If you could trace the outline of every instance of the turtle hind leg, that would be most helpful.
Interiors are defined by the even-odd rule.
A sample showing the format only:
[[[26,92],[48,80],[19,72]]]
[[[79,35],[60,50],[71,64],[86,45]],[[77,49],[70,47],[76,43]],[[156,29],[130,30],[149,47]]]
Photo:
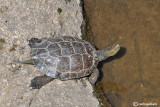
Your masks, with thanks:
[[[31,86],[30,84],[31,89],[40,89],[41,87],[45,85],[49,82],[53,80],[55,78],[53,78],[49,76],[43,75],[45,76],[38,76],[32,79],[31,82]]]
[[[90,75],[89,80],[91,84],[95,84],[99,76],[99,71],[96,67],[93,71],[94,72]]]

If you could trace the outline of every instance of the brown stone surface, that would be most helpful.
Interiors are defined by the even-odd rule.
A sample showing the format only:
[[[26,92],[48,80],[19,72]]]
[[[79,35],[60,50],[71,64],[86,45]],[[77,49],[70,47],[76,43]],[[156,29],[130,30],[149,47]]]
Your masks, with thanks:
[[[59,80],[52,80],[55,82],[49,83],[46,87],[42,87],[42,89],[37,92],[35,97],[33,98],[32,103],[30,106],[33,107],[98,107],[96,103],[92,99],[92,102],[89,95],[88,97],[88,94],[92,94],[92,91],[88,91],[90,90],[90,88],[86,88],[83,86],[78,84],[83,84],[79,81],[77,84],[76,81],[67,80],[69,81],[63,81],[63,82]],[[87,87],[91,85],[89,84],[91,83],[87,82]],[[88,103],[83,103],[86,102]],[[73,97],[74,95],[74,99]],[[42,105],[44,106],[41,106]]]

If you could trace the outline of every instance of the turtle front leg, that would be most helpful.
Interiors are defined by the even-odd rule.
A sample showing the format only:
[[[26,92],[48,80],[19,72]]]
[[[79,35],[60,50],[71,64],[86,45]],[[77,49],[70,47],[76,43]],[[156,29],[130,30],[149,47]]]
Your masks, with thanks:
[[[96,67],[93,72],[89,78],[89,80],[91,84],[95,84],[99,76],[99,71]]]
[[[31,80],[31,85],[29,86],[33,89],[39,89],[43,86],[47,84],[49,82],[53,80],[54,78],[44,75],[45,76],[38,76],[34,78]]]

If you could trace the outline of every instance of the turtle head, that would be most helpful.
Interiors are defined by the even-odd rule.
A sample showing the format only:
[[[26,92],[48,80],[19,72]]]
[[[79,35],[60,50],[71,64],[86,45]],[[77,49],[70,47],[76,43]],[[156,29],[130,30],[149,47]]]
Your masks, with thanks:
[[[114,43],[106,47],[105,54],[108,58],[109,57],[115,55],[120,49],[120,45],[116,43]]]
[[[114,56],[120,49],[120,45],[116,43],[112,43],[114,44],[111,44],[105,48],[101,50],[97,51],[98,59],[101,61],[106,59],[111,56]]]

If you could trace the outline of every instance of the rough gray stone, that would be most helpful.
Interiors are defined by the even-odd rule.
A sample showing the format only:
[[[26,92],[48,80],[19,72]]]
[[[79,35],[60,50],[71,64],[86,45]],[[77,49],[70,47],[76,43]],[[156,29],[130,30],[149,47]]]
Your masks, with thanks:
[[[72,80],[66,81],[54,80],[54,82],[50,83],[45,87],[42,87],[42,88],[33,99],[32,102],[31,107],[65,107],[98,107],[95,105],[99,104],[97,102],[97,99],[92,96],[92,89],[93,91],[91,84],[88,82],[86,82],[86,87],[84,87],[80,81],[77,82]],[[42,105],[44,106],[41,106]]]
[[[55,35],[68,35],[81,37],[81,31],[80,27],[82,23],[83,19],[82,14],[81,4],[80,0],[71,0],[69,3],[69,0],[1,0],[0,3],[0,79],[0,107],[25,107],[29,106],[36,107],[43,107],[47,106],[57,107],[61,107],[65,106],[66,107],[98,107],[98,100],[92,95],[92,91],[93,91],[92,87],[88,81],[86,81],[87,86],[85,89],[80,82],[76,82],[72,80],[66,81],[55,80],[43,87],[39,90],[30,90],[29,86],[31,79],[42,74],[32,65],[25,65],[13,63],[12,60],[24,60],[30,58],[30,50],[28,44],[28,40],[33,37],[38,37],[38,38],[54,36]],[[57,12],[58,8],[62,9],[61,13]],[[6,41],[1,42],[2,38]]]

